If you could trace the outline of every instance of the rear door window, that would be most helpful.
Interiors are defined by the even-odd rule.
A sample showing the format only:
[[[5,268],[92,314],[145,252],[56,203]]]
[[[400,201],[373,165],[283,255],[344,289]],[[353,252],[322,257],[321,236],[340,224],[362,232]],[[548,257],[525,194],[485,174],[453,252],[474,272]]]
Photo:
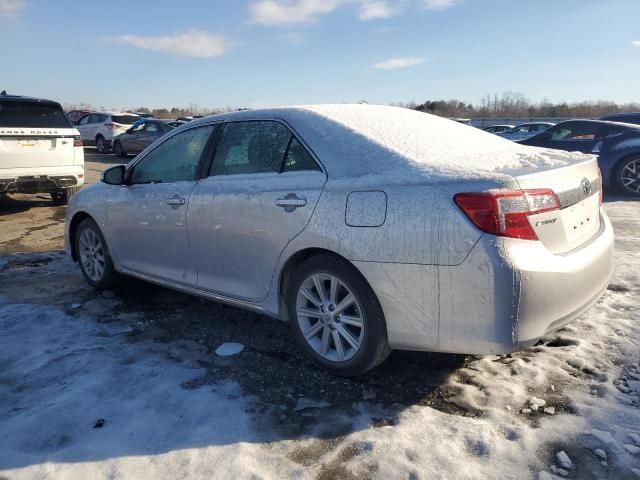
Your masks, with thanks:
[[[50,128],[71,128],[71,124],[60,106],[54,103],[42,102],[14,101],[0,101],[0,127]]]
[[[290,131],[282,124],[271,121],[231,122],[225,126],[217,146],[212,166],[211,175],[224,175],[280,172],[286,151],[292,136]]]

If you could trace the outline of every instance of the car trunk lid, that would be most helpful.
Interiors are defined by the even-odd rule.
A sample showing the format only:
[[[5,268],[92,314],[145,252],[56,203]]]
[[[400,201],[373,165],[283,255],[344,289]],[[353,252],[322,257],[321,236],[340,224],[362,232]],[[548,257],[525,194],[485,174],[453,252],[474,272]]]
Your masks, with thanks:
[[[528,216],[530,224],[538,238],[550,251],[556,254],[563,254],[580,247],[594,237],[600,229],[600,216],[599,212],[601,199],[602,185],[596,157],[590,156],[580,162],[561,167],[515,177],[521,189],[525,190],[542,188],[553,190],[557,195],[560,205],[560,209]]]

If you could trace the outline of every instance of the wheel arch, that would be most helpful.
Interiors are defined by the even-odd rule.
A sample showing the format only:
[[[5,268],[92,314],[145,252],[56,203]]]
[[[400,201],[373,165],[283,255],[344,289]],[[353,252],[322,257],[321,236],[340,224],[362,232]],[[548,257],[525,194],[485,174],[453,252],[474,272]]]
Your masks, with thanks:
[[[76,248],[76,236],[78,227],[82,221],[86,219],[90,219],[97,223],[91,215],[84,211],[80,211],[75,213],[70,222],[69,227],[69,243],[71,251],[72,260],[77,261],[78,259]]]
[[[330,255],[339,259],[347,263],[353,267],[363,279],[375,294],[375,290],[369,281],[355,264],[344,256],[326,248],[316,247],[309,247],[297,251],[290,256],[285,262],[278,275],[277,292],[279,317],[288,322],[289,320],[288,310],[286,304],[286,298],[290,287],[293,274],[298,266],[310,258],[320,255]],[[379,299],[375,299],[380,303]]]

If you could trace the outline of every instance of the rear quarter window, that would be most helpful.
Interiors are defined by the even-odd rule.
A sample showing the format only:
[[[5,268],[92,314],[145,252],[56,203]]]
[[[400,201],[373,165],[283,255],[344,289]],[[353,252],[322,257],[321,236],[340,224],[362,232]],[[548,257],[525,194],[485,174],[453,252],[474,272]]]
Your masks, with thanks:
[[[111,117],[113,122],[121,124],[130,125],[134,124],[136,121],[140,120],[140,116],[119,115],[115,115]]]
[[[0,101],[0,127],[50,128],[72,128],[70,123],[64,112],[60,106],[52,103],[12,101]]]

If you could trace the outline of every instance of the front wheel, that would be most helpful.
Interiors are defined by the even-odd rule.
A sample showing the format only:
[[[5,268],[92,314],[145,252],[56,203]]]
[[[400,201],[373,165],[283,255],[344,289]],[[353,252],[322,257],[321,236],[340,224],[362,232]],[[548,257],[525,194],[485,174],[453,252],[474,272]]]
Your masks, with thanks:
[[[640,196],[640,158],[639,156],[628,158],[623,160],[616,169],[615,177],[618,188],[623,193]]]
[[[88,218],[80,223],[76,232],[75,241],[76,252],[82,274],[88,283],[95,288],[99,290],[108,289],[112,287],[116,281],[117,277],[105,240],[97,224],[92,219]]]
[[[289,316],[294,335],[299,345],[315,364],[337,375],[346,376],[355,376],[365,373],[386,359],[390,352],[387,337],[384,316],[380,305],[371,288],[359,272],[348,262],[332,255],[318,255],[302,263],[295,273],[287,297]]]

